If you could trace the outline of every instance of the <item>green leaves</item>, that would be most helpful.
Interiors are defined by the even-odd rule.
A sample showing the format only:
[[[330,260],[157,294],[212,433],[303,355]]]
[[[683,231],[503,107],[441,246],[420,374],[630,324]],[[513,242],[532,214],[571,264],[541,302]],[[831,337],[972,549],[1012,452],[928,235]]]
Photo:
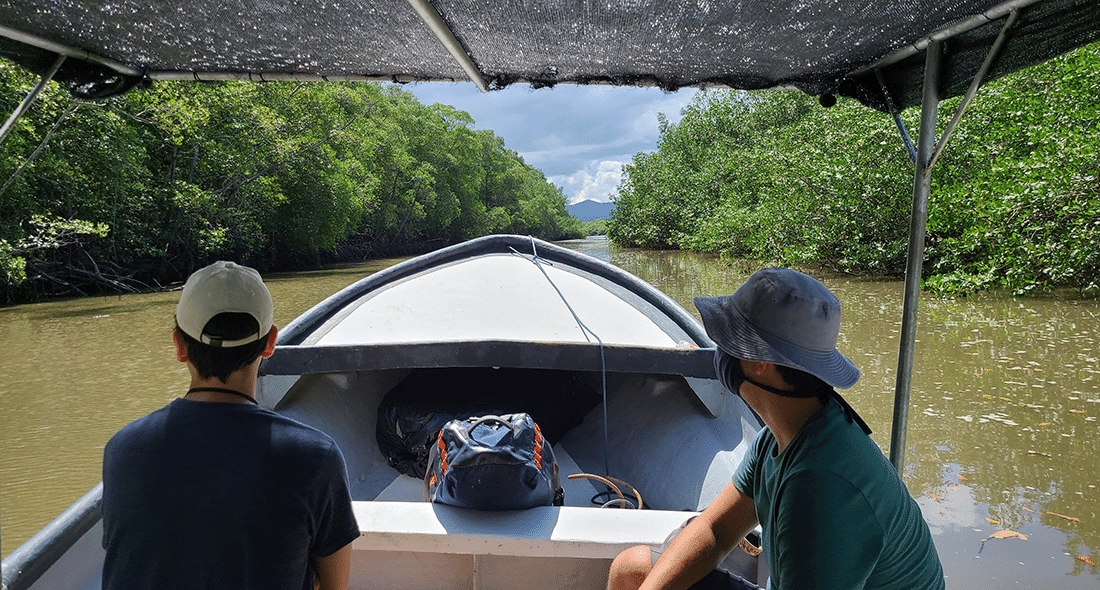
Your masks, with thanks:
[[[616,242],[632,246],[705,250],[780,264],[819,263],[850,273],[904,274],[914,171],[892,120],[846,100],[827,110],[817,106],[813,98],[794,92],[701,92],[676,126],[661,118],[661,139],[657,152],[639,154],[625,168],[608,234]],[[1086,295],[1100,293],[1100,100],[1100,43],[983,86],[934,171],[926,254],[926,286],[942,292],[965,293],[1001,286],[1022,294],[1069,286]],[[915,108],[901,115],[914,136],[919,128]],[[941,127],[957,105],[958,99],[941,104]]]
[[[1086,295],[1100,293],[1100,241],[1100,141],[1097,134],[1100,106],[1094,99],[1097,74],[1100,69],[1100,46],[1093,45],[983,87],[968,116],[967,130],[946,153],[952,168],[934,187],[929,229],[936,247],[932,261],[937,274],[928,280],[928,286],[939,291],[967,292],[996,285],[1022,295],[1066,286]]]
[[[817,107],[812,98],[792,92],[766,92],[704,92],[686,110],[679,126],[666,126],[659,149],[655,154],[641,154],[625,169],[614,218],[609,225],[609,234],[617,241],[640,246],[689,248],[787,263],[824,260],[854,271],[898,264],[896,243],[903,242],[907,208],[905,162],[899,143],[887,143],[892,122],[866,120],[868,111],[848,103],[826,111]]]
[[[162,284],[183,279],[189,271],[217,258],[233,258],[263,269],[285,268],[335,259],[423,250],[497,231],[531,234],[548,239],[580,236],[580,223],[566,213],[564,195],[491,132],[474,130],[470,115],[443,105],[424,106],[402,89],[362,83],[163,83],[100,103],[83,103],[66,119],[58,119],[71,104],[64,92],[51,86],[0,150],[0,187],[13,178],[0,197],[0,270],[4,275],[0,303],[50,292],[59,281],[40,282],[26,264],[59,268],[106,263],[119,269],[119,280]],[[83,256],[60,255],[58,249],[27,254],[22,242],[34,231],[28,222],[36,214],[52,220],[82,220],[110,225],[109,235],[82,240]],[[0,62],[0,96],[17,96],[35,80],[14,66]],[[77,293],[86,289],[76,276],[65,279]]]

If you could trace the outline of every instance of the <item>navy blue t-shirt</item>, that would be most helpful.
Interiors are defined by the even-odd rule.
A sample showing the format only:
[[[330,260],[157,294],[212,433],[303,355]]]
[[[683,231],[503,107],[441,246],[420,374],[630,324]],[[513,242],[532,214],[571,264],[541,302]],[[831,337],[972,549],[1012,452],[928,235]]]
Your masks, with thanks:
[[[329,556],[359,536],[352,510],[344,460],[333,439],[320,431],[251,404],[211,403],[179,399],[121,429],[108,443],[104,452],[103,479],[104,546],[106,550],[103,578],[103,589],[222,588],[275,590],[312,589],[308,567],[311,558]]]

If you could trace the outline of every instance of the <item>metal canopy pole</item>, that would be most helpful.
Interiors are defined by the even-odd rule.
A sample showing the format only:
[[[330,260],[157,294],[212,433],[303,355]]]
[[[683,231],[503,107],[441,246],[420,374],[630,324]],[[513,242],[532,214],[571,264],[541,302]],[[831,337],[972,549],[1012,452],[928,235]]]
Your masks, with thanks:
[[[903,310],[890,451],[890,461],[901,474],[904,457],[917,322],[918,304],[924,256],[925,239],[931,176],[930,164],[935,144],[936,123],[939,98],[939,85],[943,48],[942,41],[933,41],[928,47],[926,57],[921,116],[915,172]]]
[[[472,58],[466,51],[429,0],[407,0],[420,17],[459,64],[482,93],[489,91],[488,85]]]
[[[874,72],[882,90],[887,106],[893,120],[901,135],[903,142],[912,164],[916,167],[917,161],[917,154],[904,123],[901,118],[884,79],[881,69],[875,69]]]
[[[1009,33],[1020,17],[1020,10],[1013,10],[1009,15],[998,36],[979,69],[958,107],[954,116],[948,125],[939,141],[928,167],[932,168],[941,156],[951,136],[988,73],[989,69],[1000,54],[1001,50],[1007,39]]]
[[[50,69],[42,77],[38,84],[29,93],[0,129],[0,143],[2,143],[15,124],[31,106],[39,94],[52,79],[66,59],[65,55],[59,55]]]

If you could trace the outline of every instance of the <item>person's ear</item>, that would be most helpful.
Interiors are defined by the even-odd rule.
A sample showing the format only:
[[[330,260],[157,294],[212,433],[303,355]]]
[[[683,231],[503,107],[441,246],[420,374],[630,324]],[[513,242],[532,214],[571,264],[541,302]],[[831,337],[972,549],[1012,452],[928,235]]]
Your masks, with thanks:
[[[267,343],[261,355],[262,358],[269,358],[273,353],[275,349],[278,331],[277,327],[273,325],[268,334]]]
[[[775,370],[775,365],[772,363],[760,361],[741,360],[742,369],[747,377],[758,382],[765,382],[765,375]]]
[[[182,337],[178,329],[173,331],[173,339],[176,349],[176,354],[178,362],[186,363],[189,359],[187,346]]]

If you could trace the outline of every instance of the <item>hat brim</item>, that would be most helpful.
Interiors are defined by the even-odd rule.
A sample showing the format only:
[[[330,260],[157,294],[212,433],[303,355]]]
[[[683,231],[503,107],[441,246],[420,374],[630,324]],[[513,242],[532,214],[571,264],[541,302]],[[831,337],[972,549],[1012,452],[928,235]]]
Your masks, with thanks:
[[[824,351],[805,348],[776,338],[755,328],[731,302],[732,296],[718,297],[696,297],[693,301],[701,315],[705,331],[718,347],[733,357],[753,361],[767,362],[795,368],[814,375],[833,387],[847,389],[858,381],[860,373],[852,361],[835,349]]]

